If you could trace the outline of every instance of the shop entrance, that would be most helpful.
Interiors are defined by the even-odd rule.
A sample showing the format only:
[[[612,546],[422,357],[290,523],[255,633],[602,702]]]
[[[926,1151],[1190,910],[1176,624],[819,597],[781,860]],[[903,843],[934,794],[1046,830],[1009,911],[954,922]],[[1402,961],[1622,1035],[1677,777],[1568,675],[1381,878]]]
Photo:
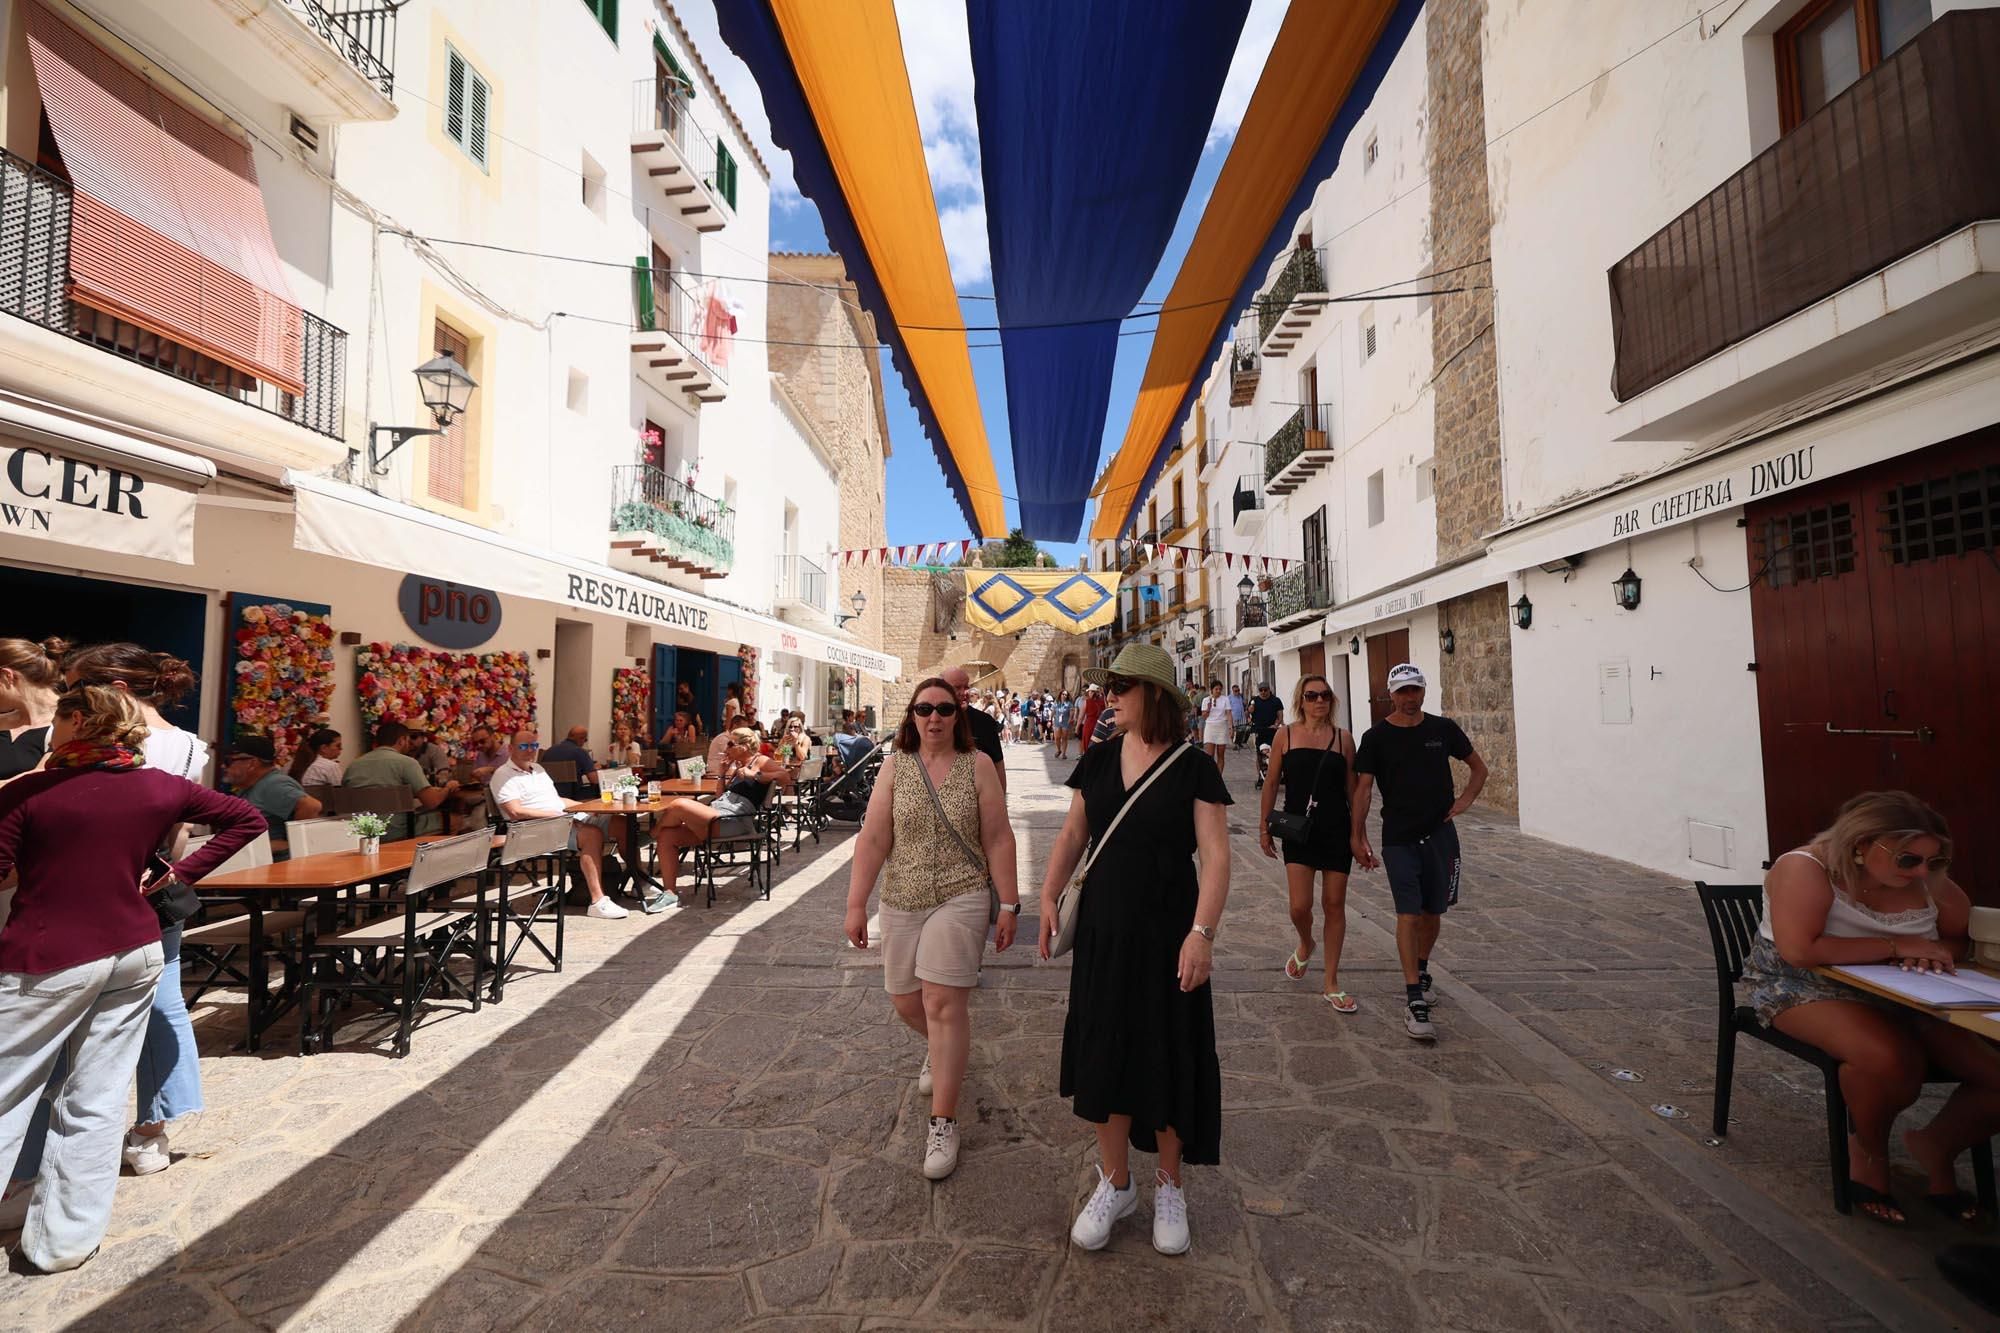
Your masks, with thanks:
[[[2000,770],[1992,763],[2000,734],[2000,520],[2000,425],[1746,507],[1752,611],[1766,804],[1771,854],[1800,845],[1829,824],[1841,803],[1859,791],[1909,789],[1945,814],[1955,838],[1953,877],[1980,903],[2000,906],[2000,842],[1991,815],[2000,805]]]
[[[10,568],[0,572],[0,605],[5,607],[7,634],[38,641],[56,635],[78,646],[103,642],[128,641],[182,658],[194,667],[201,687],[163,714],[177,726],[194,732],[199,730],[200,693],[210,687],[203,656],[208,599],[204,594]]]
[[[702,650],[655,643],[653,659],[653,736],[658,737],[671,723],[684,684],[706,735],[713,736],[721,723],[723,699],[728,686],[742,681],[742,663],[734,654],[726,656]]]
[[[1388,673],[1393,666],[1409,660],[1409,633],[1406,628],[1367,637],[1366,641],[1368,670],[1368,700],[1371,725],[1385,717],[1391,710],[1393,703],[1388,686]]]

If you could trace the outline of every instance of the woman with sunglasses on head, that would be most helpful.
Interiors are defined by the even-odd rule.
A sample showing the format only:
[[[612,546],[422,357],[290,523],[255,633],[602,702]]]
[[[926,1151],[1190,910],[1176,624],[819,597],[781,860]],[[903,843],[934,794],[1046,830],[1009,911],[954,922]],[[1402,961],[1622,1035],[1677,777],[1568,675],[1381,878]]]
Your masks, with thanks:
[[[1097,1185],[1072,1226],[1072,1244],[1094,1251],[1106,1244],[1116,1221],[1135,1210],[1138,1186],[1129,1165],[1130,1148],[1158,1154],[1152,1244],[1163,1254],[1184,1254],[1191,1244],[1182,1181],[1182,1164],[1217,1164],[1220,1155],[1221,1089],[1210,988],[1213,941],[1228,892],[1230,859],[1226,809],[1232,801],[1212,758],[1183,740],[1188,701],[1176,684],[1173,659],[1159,646],[1136,644],[1123,648],[1108,670],[1086,669],[1085,680],[1103,684],[1117,715],[1119,735],[1086,751],[1067,781],[1076,790],[1063,826],[1051,849],[1041,895],[1040,956],[1050,958],[1062,889],[1092,847],[1076,919],[1070,989],[1060,1068],[1060,1093],[1073,1098],[1074,1114],[1095,1124],[1099,1155]]]
[[[1280,838],[1287,879],[1290,915],[1299,943],[1283,965],[1286,975],[1295,981],[1304,977],[1313,952],[1313,888],[1316,875],[1320,880],[1325,929],[1323,1000],[1341,1015],[1358,1012],[1358,1001],[1339,987],[1337,972],[1344,941],[1347,884],[1353,861],[1349,835],[1351,803],[1355,785],[1353,737],[1332,722],[1336,699],[1329,682],[1321,675],[1306,675],[1295,689],[1292,710],[1296,720],[1273,737],[1270,763],[1281,779],[1263,785],[1259,823],[1261,851],[1274,859],[1280,854],[1270,824],[1280,786],[1284,795],[1284,814],[1307,819],[1305,838]]]
[[[1950,972],[1965,954],[1971,902],[1949,876],[1951,834],[1941,814],[1907,791],[1861,793],[1844,804],[1833,824],[1806,846],[1780,854],[1766,874],[1763,919],[1741,978],[1758,1019],[1839,1059],[1841,1088],[1850,1113],[1851,1197],[1873,1220],[1900,1226],[1907,1218],[1888,1192],[1888,1134],[1897,1115],[1919,1098],[1928,1068],[1938,1066],[1961,1080],[1930,1125],[1904,1132],[1903,1142],[1928,1175],[1927,1204],[1946,1216],[1978,1222],[1976,1201],[1958,1190],[1954,1162],[1966,1148],[2000,1134],[2000,1052],[1972,1032],[1837,982],[1811,969],[1821,966],[1890,963],[1918,972]]]
[[[989,881],[999,896],[999,912],[994,925],[996,951],[1006,951],[1015,938],[1020,913],[1015,844],[998,770],[989,756],[976,750],[967,709],[960,705],[953,682],[934,676],[917,685],[870,798],[854,855],[843,931],[855,948],[869,948],[867,902],[886,864],[880,912],[884,986],[900,1019],[927,1041],[927,1053],[918,1077],[918,1091],[931,1099],[923,1175],[941,1180],[955,1169],[959,1152],[957,1111],[970,1051],[969,994],[977,984],[989,921]]]
[[[661,869],[672,863],[672,878],[665,878],[659,904],[664,907],[665,890],[673,890],[683,907],[688,901],[679,888],[681,853],[706,841],[713,826],[721,819],[752,817],[764,808],[772,785],[790,781],[790,773],[776,758],[760,753],[760,734],[747,726],[723,732],[718,738],[724,749],[714,775],[727,784],[715,801],[707,803],[683,796],[666,803],[655,816],[653,834]]]

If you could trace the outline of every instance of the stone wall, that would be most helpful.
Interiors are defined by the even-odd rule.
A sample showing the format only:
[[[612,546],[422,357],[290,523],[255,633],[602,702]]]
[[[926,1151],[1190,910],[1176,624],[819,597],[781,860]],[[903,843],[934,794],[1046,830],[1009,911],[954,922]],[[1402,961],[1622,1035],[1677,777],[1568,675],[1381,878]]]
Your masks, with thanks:
[[[1450,627],[1454,637],[1454,652],[1442,658],[1442,680],[1435,707],[1463,728],[1489,766],[1490,774],[1479,804],[1508,814],[1519,814],[1518,764],[1514,728],[1510,608],[1505,585],[1494,585],[1439,605],[1439,628]]]
[[[887,543],[885,511],[885,462],[890,446],[883,401],[880,353],[867,350],[878,341],[872,319],[863,311],[838,255],[783,253],[770,256],[771,285],[768,290],[769,366],[798,404],[829,451],[837,471],[840,497],[839,548],[877,548]],[[868,598],[863,614],[845,625],[845,632],[870,647],[892,651],[884,642],[886,601],[881,567],[858,565],[830,571],[839,612],[851,611],[850,599],[857,590]],[[854,706],[883,708],[885,682],[863,675]]]
[[[899,718],[915,683],[950,666],[965,666],[983,688],[1074,690],[1080,688],[1079,670],[1091,664],[1089,636],[1068,634],[1046,625],[1035,625],[1016,635],[993,635],[972,629],[961,618],[946,632],[934,629],[930,573],[894,568],[879,572],[885,587],[886,618],[884,650],[899,655],[903,663],[902,679],[888,687],[884,721]]]
[[[1483,548],[1483,537],[1503,521],[1503,489],[1492,290],[1477,290],[1433,297],[1434,449],[1438,560],[1449,560]],[[1430,213],[1436,287],[1491,285],[1489,205],[1481,43],[1487,0],[1436,0],[1426,8]],[[1508,813],[1518,812],[1518,764],[1514,731],[1510,614],[1505,585],[1496,585],[1442,604],[1439,625],[1453,630],[1456,652],[1443,658],[1437,705],[1463,727],[1491,769],[1481,803]]]

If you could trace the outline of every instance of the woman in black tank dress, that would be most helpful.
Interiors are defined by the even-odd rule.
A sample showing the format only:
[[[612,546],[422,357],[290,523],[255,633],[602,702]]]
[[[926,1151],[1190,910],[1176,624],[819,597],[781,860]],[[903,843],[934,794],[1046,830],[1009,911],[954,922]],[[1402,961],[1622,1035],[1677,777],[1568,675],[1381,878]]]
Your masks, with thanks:
[[[1354,777],[1352,765],[1354,750],[1351,735],[1332,723],[1336,699],[1324,676],[1306,675],[1295,689],[1291,715],[1299,720],[1281,730],[1273,739],[1271,762],[1280,780],[1264,784],[1260,822],[1260,846],[1266,856],[1279,856],[1268,824],[1280,788],[1283,792],[1285,813],[1303,815],[1311,808],[1310,835],[1302,841],[1282,840],[1291,918],[1299,943],[1284,965],[1288,978],[1302,979],[1314,950],[1313,888],[1316,875],[1321,881],[1320,897],[1325,916],[1325,954],[1322,998],[1338,1013],[1353,1014],[1359,1003],[1339,987],[1337,972],[1345,934],[1345,897],[1352,860],[1348,832]]]

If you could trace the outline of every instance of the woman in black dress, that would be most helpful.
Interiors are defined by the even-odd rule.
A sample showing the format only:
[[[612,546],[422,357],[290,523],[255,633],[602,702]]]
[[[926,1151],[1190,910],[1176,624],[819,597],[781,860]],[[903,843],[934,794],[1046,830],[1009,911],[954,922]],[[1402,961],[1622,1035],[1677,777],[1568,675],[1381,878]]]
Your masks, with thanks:
[[[1181,1164],[1217,1164],[1220,1150],[1221,1090],[1209,981],[1214,933],[1227,898],[1230,861],[1225,807],[1231,800],[1212,759],[1183,741],[1187,701],[1175,685],[1172,659],[1157,645],[1132,645],[1121,651],[1109,670],[1091,669],[1084,678],[1102,683],[1116,708],[1121,734],[1088,750],[1067,782],[1077,792],[1050,855],[1042,895],[1041,957],[1049,958],[1058,897],[1090,844],[1103,837],[1130,793],[1153,777],[1090,867],[1079,911],[1060,1071],[1060,1092],[1073,1098],[1074,1113],[1098,1126],[1099,1181],[1072,1228],[1072,1243],[1093,1251],[1107,1243],[1114,1223],[1137,1207],[1137,1188],[1128,1163],[1129,1147],[1158,1154],[1153,1243],[1164,1254],[1182,1254],[1190,1247]]]
[[[0,782],[37,768],[47,748],[55,702],[63,682],[59,665],[68,645],[56,638],[37,643],[16,638],[0,638]]]
[[[1260,846],[1267,858],[1279,855],[1269,824],[1279,787],[1283,788],[1286,814],[1311,815],[1308,838],[1281,840],[1287,876],[1290,916],[1300,942],[1284,964],[1287,977],[1302,979],[1313,952],[1313,882],[1316,874],[1321,880],[1321,901],[1325,916],[1325,940],[1323,1000],[1341,1015],[1357,1013],[1359,1002],[1338,986],[1337,972],[1345,935],[1345,899],[1352,858],[1348,829],[1355,778],[1352,766],[1354,747],[1351,735],[1332,722],[1336,698],[1325,677],[1307,674],[1296,687],[1291,715],[1299,720],[1281,730],[1272,741],[1271,763],[1281,781],[1264,785],[1260,818]]]

